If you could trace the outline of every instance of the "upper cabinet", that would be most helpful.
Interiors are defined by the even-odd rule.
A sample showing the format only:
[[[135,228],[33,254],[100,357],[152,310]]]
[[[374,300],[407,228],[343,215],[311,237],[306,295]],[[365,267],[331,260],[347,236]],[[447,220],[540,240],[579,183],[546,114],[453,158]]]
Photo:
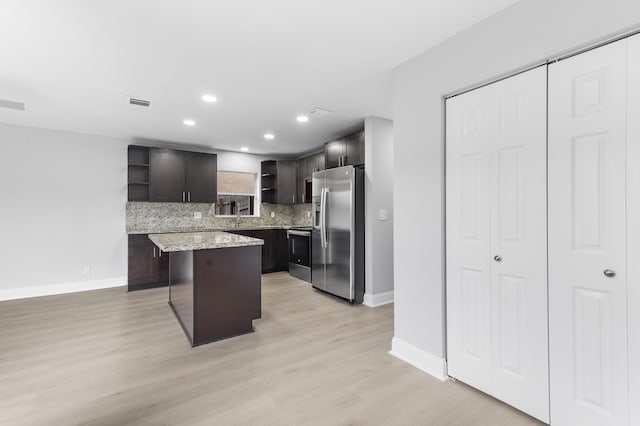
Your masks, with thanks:
[[[344,139],[341,138],[327,143],[325,145],[325,161],[327,169],[334,168],[342,166],[342,160],[345,154],[344,143]]]
[[[277,161],[269,160],[261,162],[261,182],[262,202],[273,204],[295,204],[297,199],[297,184],[296,180],[297,172],[297,160],[279,160]]]
[[[277,192],[276,190],[278,204],[296,204],[296,181],[297,165],[295,160],[283,160],[281,161],[277,161],[277,174],[276,178],[277,184]]]
[[[149,201],[164,202],[187,202],[185,187],[185,161],[183,152],[170,149],[150,148],[150,184]]]
[[[128,201],[149,201],[149,148],[140,146],[132,145],[128,147]]]
[[[185,166],[185,189],[187,202],[202,203],[215,203],[217,196],[217,156],[213,154],[200,153],[196,152],[184,152]]]
[[[344,137],[325,143],[325,153],[326,167],[327,169],[349,165],[357,166],[358,165],[364,164],[364,130],[360,130]]]
[[[129,146],[128,155],[129,159],[128,169],[129,183],[128,187],[129,201],[181,202],[215,203],[217,195],[217,156],[213,154],[181,151],[172,149]]]
[[[325,169],[325,152],[323,151],[297,160],[297,190],[296,203],[300,204],[305,203],[311,203],[312,177],[313,173]]]

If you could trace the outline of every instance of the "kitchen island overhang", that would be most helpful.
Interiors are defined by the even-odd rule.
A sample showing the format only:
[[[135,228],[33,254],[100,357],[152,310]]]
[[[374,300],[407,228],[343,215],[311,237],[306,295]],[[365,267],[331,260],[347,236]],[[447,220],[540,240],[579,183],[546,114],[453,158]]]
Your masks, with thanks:
[[[164,252],[169,254],[170,271],[169,304],[193,347],[199,345],[253,332],[253,320],[261,318],[261,252],[264,240],[223,232],[196,232],[194,233],[178,233],[150,234],[148,238]]]

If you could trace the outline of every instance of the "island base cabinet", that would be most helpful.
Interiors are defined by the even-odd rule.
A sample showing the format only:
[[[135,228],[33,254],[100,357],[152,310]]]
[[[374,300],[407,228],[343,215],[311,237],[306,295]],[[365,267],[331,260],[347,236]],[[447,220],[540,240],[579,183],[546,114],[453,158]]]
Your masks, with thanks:
[[[252,321],[261,317],[261,246],[247,246],[241,247],[175,252],[170,253],[170,303],[191,344],[195,346],[252,332],[253,328]]]

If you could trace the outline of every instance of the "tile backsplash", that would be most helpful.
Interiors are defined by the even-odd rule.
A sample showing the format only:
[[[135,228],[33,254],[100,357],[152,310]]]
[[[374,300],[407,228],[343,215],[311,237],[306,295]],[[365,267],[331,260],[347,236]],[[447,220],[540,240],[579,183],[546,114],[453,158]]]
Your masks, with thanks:
[[[126,230],[128,234],[143,234],[152,233],[239,229],[257,227],[266,227],[311,226],[312,220],[308,215],[312,208],[311,204],[284,205],[266,204],[260,205],[260,217],[241,216],[239,221],[234,217],[215,217],[215,204],[186,203],[130,202],[128,202],[126,208]],[[198,212],[202,214],[200,219],[194,219],[194,214]],[[273,211],[274,217],[270,216]]]

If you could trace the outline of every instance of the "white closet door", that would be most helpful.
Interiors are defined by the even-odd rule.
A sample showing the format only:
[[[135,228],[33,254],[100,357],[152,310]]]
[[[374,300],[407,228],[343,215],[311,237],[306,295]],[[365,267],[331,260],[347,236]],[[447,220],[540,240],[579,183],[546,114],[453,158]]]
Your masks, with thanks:
[[[488,393],[492,390],[491,379],[490,266],[490,195],[490,137],[495,118],[495,109],[489,100],[492,89],[489,86],[446,100],[446,217],[447,249],[447,312],[448,374]]]
[[[548,347],[546,201],[546,67],[538,68],[495,84],[493,100],[498,120],[491,136],[491,268],[493,384],[493,395],[525,412],[546,422],[549,418],[548,379]]]
[[[549,276],[551,421],[554,426],[569,425],[628,425],[626,246],[625,180],[627,39],[570,58],[549,66]],[[614,271],[615,277],[604,276],[607,270]]]
[[[492,395],[544,421],[548,421],[547,308],[546,260],[546,69],[539,68],[447,100],[447,217],[447,311],[448,373],[452,376]]]
[[[630,418],[630,425],[640,425],[640,34],[628,39],[629,49],[628,64],[628,101],[627,124],[627,245],[627,264],[628,314],[629,382]]]

